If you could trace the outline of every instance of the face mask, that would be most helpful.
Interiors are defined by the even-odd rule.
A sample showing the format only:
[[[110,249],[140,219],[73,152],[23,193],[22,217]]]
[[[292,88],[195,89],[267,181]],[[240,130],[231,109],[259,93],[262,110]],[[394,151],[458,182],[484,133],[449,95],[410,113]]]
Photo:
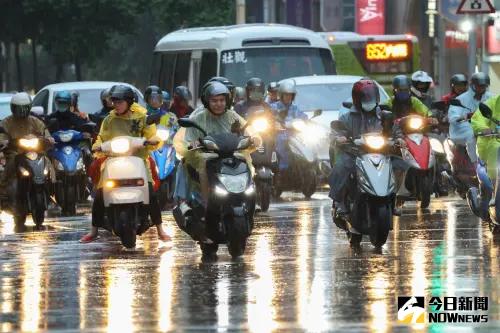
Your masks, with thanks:
[[[368,112],[374,111],[377,105],[378,104],[374,101],[370,101],[372,102],[362,102],[361,104],[363,111]]]
[[[407,91],[400,91],[395,93],[395,99],[399,101],[405,102],[409,100],[410,98],[410,93]]]

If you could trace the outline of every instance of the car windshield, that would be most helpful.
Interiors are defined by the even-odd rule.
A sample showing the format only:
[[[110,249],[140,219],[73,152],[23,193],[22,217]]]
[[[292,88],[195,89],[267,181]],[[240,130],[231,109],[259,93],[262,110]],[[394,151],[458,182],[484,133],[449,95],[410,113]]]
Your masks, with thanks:
[[[103,89],[86,89],[82,90],[77,90],[79,93],[78,105],[80,111],[89,114],[95,113],[101,110],[102,104],[100,98],[100,94]],[[142,97],[139,97],[139,104],[144,105]],[[55,110],[55,104],[54,107]]]
[[[11,114],[10,105],[10,101],[0,101],[0,120],[2,120],[7,117]]]
[[[244,86],[247,80],[252,77],[259,77],[266,83],[274,81],[279,81],[285,78],[296,76],[321,75],[334,74],[334,66],[330,50],[325,49],[311,48],[276,48],[268,47],[266,48],[255,48],[223,51],[221,54],[221,75],[228,78],[238,86]]]
[[[295,101],[302,111],[310,111],[318,109],[325,111],[336,111],[340,109],[344,101],[351,101],[351,95],[353,83],[330,83],[326,84],[315,84],[297,85],[297,93]],[[381,104],[386,101],[388,97],[383,88],[379,86]]]

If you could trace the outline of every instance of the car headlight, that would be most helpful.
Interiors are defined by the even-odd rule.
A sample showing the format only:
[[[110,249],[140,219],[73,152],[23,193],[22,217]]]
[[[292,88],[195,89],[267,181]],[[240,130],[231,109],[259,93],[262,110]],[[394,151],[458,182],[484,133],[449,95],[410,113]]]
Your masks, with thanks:
[[[408,123],[409,128],[412,129],[416,130],[421,128],[423,125],[423,119],[419,117],[411,117]]]
[[[82,158],[79,158],[77,162],[76,169],[78,170],[82,170],[84,167],[84,163]]]
[[[125,153],[130,150],[130,143],[128,139],[124,138],[116,138],[111,141],[111,150],[112,152],[117,154],[121,154]]]
[[[269,123],[267,119],[263,118],[256,118],[252,123],[252,127],[254,131],[258,133],[265,132],[269,127]]]
[[[386,141],[384,137],[379,135],[365,135],[364,138],[364,142],[368,147],[372,149],[377,150],[381,149],[386,143]]]
[[[19,144],[22,148],[27,149],[37,149],[39,145],[39,139],[37,138],[25,139],[27,138],[22,138],[19,140]]]
[[[232,193],[240,193],[244,192],[247,188],[248,180],[248,174],[244,173],[244,174],[237,175],[233,175],[219,174],[218,177],[219,180],[226,189],[228,191]]]
[[[445,152],[442,144],[438,139],[434,138],[430,138],[430,143],[432,150],[436,152],[437,153],[443,154]]]
[[[71,141],[73,137],[73,133],[71,132],[65,132],[60,134],[59,133],[59,138],[61,142],[69,142]]]
[[[166,128],[162,127],[158,127],[156,132],[156,136],[158,136],[162,141],[166,141],[169,139],[170,135],[170,131]]]

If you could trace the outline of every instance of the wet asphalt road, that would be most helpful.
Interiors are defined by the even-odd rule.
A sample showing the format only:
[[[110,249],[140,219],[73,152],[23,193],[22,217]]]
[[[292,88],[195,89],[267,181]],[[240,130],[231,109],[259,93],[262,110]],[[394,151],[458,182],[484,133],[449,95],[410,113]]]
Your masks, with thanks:
[[[84,245],[77,242],[90,225],[88,214],[73,218],[49,220],[45,231],[14,233],[12,221],[4,216],[0,225],[0,332],[49,330],[55,331],[138,332],[170,331],[181,332],[187,331],[314,332],[328,331],[343,332],[500,332],[500,240],[493,238],[485,225],[472,216],[464,202],[456,198],[434,200],[429,211],[421,212],[411,203],[405,207],[403,217],[396,220],[388,242],[379,254],[368,242],[362,242],[362,252],[350,250],[345,235],[331,223],[330,202],[324,194],[317,194],[312,201],[303,201],[300,196],[290,197],[275,206],[266,214],[259,215],[245,255],[241,260],[232,261],[224,245],[219,252],[219,260],[214,263],[202,263],[199,248],[186,235],[176,228],[170,213],[165,213],[164,220],[174,238],[172,244],[159,244],[152,229],[138,243],[138,247],[132,251],[123,249],[116,238],[103,231],[98,242]],[[487,324],[425,324],[421,326],[405,326],[397,321],[397,295],[402,296],[489,296],[489,307]]]

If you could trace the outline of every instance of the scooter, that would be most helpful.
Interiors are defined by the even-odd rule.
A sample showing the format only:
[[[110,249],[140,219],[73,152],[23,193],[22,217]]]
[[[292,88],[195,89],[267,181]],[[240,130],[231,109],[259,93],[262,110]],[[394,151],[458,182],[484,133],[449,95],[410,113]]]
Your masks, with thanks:
[[[61,207],[63,216],[71,216],[76,214],[76,203],[84,200],[86,197],[88,183],[84,155],[90,155],[90,151],[85,154],[80,142],[90,139],[90,135],[94,130],[94,124],[90,124],[79,130],[63,130],[54,132],[52,135],[56,143],[53,150],[49,154],[53,161],[56,172],[55,197],[57,202]]]
[[[335,208],[333,212],[333,219],[337,226],[346,230],[350,244],[354,247],[359,246],[363,235],[369,235],[370,241],[375,247],[381,247],[386,243],[389,232],[392,228],[393,224],[392,210],[397,189],[392,169],[391,154],[394,145],[393,141],[386,138],[380,133],[367,133],[358,138],[349,138],[348,142],[337,147],[342,150],[356,156],[356,172],[350,176],[346,195],[344,199],[348,210],[348,215],[338,215]],[[333,121],[331,125],[334,132],[346,132],[345,126],[339,121]]]
[[[316,144],[315,125],[307,121],[297,119],[290,122],[279,120],[281,127],[278,135],[277,144],[278,166],[279,164],[278,172],[275,178],[273,193],[276,198],[280,197],[283,191],[289,190],[293,191],[300,190],[308,200],[315,193],[317,185],[318,169],[319,164],[318,160]],[[316,110],[313,117],[321,116],[321,110]]]
[[[15,142],[10,143],[11,147],[14,144],[18,151],[14,161],[14,172],[13,179],[7,187],[8,198],[1,203],[2,209],[11,213],[14,217],[14,221],[17,228],[23,228],[28,214],[31,214],[37,229],[41,229],[45,216],[49,200],[50,188],[50,177],[51,167],[50,162],[45,153],[50,147],[50,143],[45,138],[29,135],[19,139]]]
[[[176,132],[173,128],[169,129],[162,126],[157,126],[157,135],[161,140],[165,142],[161,148],[152,152],[151,155],[155,162],[160,180],[159,197],[159,204],[162,209],[166,208],[167,203],[172,202],[175,183],[175,171],[179,161],[176,156],[176,151],[172,144],[167,143],[169,139],[173,138]]]
[[[486,165],[480,160],[477,167],[477,176],[485,193],[480,194],[486,197],[481,201],[477,187],[471,187],[468,191],[466,196],[470,209],[475,215],[488,222],[490,230],[493,234],[500,234],[500,190],[497,179],[496,187],[488,175]],[[478,136],[497,138],[495,139],[500,141],[500,121],[493,118],[492,110],[485,103],[480,103],[479,108],[481,114],[495,124],[495,130],[493,133],[489,134],[478,133]]]
[[[148,173],[143,158],[133,156],[134,152],[152,143],[143,138],[124,136],[120,136],[105,142],[101,146],[101,150],[107,157],[102,166],[101,179],[106,219],[103,227],[119,236],[123,245],[127,248],[134,248],[136,244],[136,236],[140,235],[150,227],[148,218],[150,197],[148,182]]]
[[[209,190],[203,189],[200,177],[204,177],[194,167],[187,163],[185,165],[190,183],[192,183],[190,196],[187,203],[192,209],[191,214],[185,217],[179,207],[174,208],[173,214],[178,226],[195,240],[199,242],[204,257],[210,257],[217,253],[219,244],[227,244],[229,252],[233,258],[240,256],[245,252],[247,240],[253,228],[253,220],[255,208],[255,186],[252,179],[250,169],[245,158],[241,151],[252,147],[253,143],[250,137],[241,135],[242,131],[237,125],[233,133],[227,133],[212,135],[207,135],[206,131],[195,123],[188,119],[179,119],[178,123],[182,127],[192,127],[201,131],[204,136],[199,142],[199,147],[194,149],[198,150],[206,164],[207,185]]]
[[[263,110],[261,111],[255,111],[247,120],[247,126],[251,127],[254,132],[259,134],[262,139],[262,144],[256,151],[251,154],[252,162],[255,169],[255,173],[254,180],[256,188],[256,194],[257,202],[262,212],[267,212],[269,208],[271,199],[274,176],[278,169],[275,137],[276,133],[276,127],[273,115]]]
[[[421,116],[415,115],[411,115],[397,120],[405,137],[406,147],[401,147],[402,158],[411,166],[405,174],[403,185],[402,183],[397,194],[398,204],[402,204],[405,201],[415,199],[420,201],[420,208],[424,209],[429,206],[434,187],[435,157],[430,141],[426,134],[427,120]]]

